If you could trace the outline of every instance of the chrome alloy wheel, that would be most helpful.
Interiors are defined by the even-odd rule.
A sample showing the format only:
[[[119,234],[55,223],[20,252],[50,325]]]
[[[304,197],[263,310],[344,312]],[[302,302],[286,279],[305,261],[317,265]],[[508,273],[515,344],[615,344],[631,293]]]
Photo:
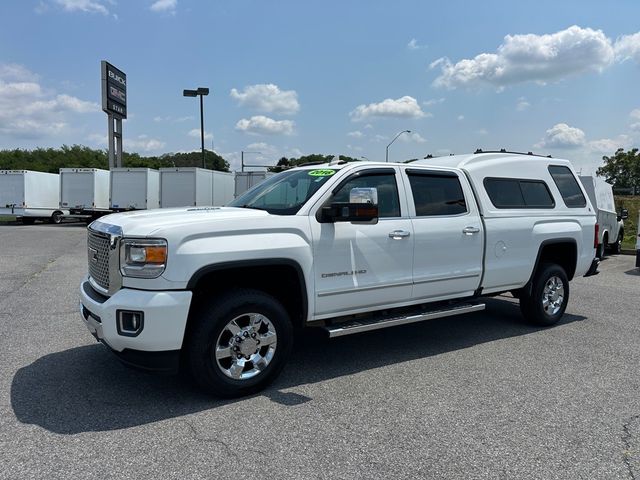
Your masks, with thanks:
[[[266,316],[256,313],[247,313],[234,318],[224,327],[216,342],[214,355],[218,366],[225,375],[235,380],[244,380],[252,378],[260,374],[271,362],[275,353],[277,345],[277,336],[274,325]]]
[[[560,310],[564,302],[565,292],[562,280],[557,276],[552,276],[547,281],[544,288],[542,296],[542,305],[545,313],[551,316],[556,315]]]

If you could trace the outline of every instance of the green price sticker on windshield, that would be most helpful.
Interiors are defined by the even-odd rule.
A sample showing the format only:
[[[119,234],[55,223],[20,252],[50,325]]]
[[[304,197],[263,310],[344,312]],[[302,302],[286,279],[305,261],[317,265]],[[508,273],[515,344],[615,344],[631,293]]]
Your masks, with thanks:
[[[331,169],[319,169],[315,170],[311,170],[308,174],[308,175],[317,177],[321,177],[330,176],[336,173],[336,171]]]

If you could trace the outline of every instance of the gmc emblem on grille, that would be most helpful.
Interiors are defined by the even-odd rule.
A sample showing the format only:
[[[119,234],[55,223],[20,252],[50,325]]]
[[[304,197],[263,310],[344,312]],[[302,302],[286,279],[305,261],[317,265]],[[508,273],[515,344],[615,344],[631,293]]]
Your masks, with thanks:
[[[98,250],[90,247],[88,248],[89,254],[89,256],[92,262],[97,263],[98,259]]]

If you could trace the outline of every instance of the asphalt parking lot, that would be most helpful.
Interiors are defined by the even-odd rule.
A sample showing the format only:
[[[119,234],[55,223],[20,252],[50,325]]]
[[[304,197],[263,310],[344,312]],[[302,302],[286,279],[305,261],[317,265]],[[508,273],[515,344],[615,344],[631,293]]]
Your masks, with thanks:
[[[0,478],[165,478],[363,478],[640,479],[640,279],[631,256],[610,257],[602,263],[600,276],[573,280],[569,307],[562,323],[551,329],[534,329],[523,322],[516,304],[509,298],[491,299],[485,312],[330,340],[311,330],[299,340],[291,361],[275,384],[262,394],[230,402],[208,398],[184,379],[146,374],[125,368],[91,337],[79,318],[77,289],[86,267],[85,226],[69,225],[0,226]]]

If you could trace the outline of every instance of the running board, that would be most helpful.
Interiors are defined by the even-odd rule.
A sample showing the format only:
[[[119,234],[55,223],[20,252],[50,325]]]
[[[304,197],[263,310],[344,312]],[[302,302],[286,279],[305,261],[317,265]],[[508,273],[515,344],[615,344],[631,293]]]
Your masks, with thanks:
[[[485,309],[485,304],[462,304],[455,307],[421,313],[402,316],[398,316],[381,319],[356,320],[325,327],[324,328],[328,333],[330,338],[338,337],[352,334],[419,322],[439,318],[481,311]]]

